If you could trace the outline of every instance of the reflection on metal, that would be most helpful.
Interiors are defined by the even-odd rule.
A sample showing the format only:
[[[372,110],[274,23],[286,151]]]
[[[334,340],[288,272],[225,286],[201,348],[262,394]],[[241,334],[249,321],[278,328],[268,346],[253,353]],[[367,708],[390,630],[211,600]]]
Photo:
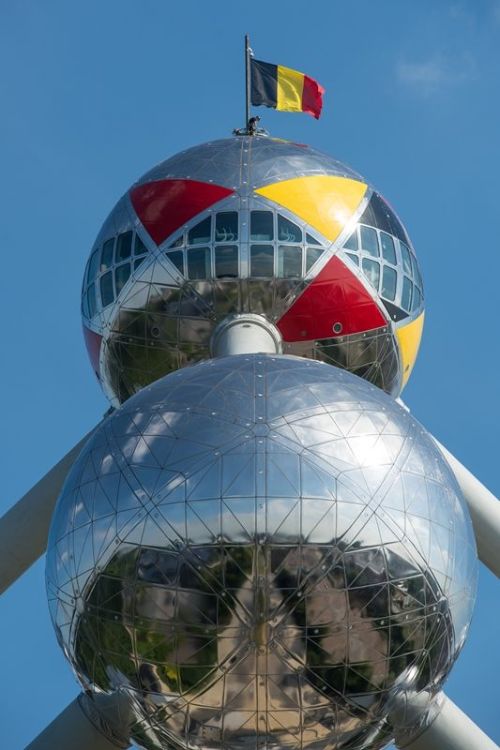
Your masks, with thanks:
[[[397,332],[422,314],[421,280],[417,295],[418,264],[404,228],[386,202],[360,176],[341,163],[305,145],[274,139],[242,136],[203,144],[169,158],[142,177],[118,202],[99,232],[86,268],[82,293],[83,322],[91,361],[104,390],[114,407],[167,373],[207,358],[214,329],[228,316],[257,313],[279,329],[286,343],[285,353],[321,360],[354,372],[392,394],[398,396],[417,356],[418,342],[414,335],[411,347],[401,345]],[[358,258],[352,252],[353,230],[361,221]],[[371,244],[363,245],[366,232],[371,232]]]
[[[282,352],[282,342],[280,333],[276,327],[266,321],[263,316],[248,314],[245,315],[228,316],[215,330],[210,343],[211,356],[221,357],[233,354],[260,353],[278,354]]]
[[[411,689],[410,682],[407,688],[403,685],[403,689],[395,691],[388,704],[388,717],[393,728],[394,742],[398,748],[402,744],[410,742],[420,735],[436,718],[442,707],[445,697],[443,692],[437,693],[423,690],[419,692]]]
[[[217,359],[175,372],[141,391],[107,419],[85,447],[68,478],[54,515],[47,556],[47,583],[50,611],[59,640],[86,691],[126,692],[132,707],[131,739],[144,749],[277,747],[376,750],[391,740],[395,731],[390,716],[396,694],[437,694],[465,640],[475,595],[476,553],[470,520],[457,483],[431,438],[412,417],[379,389],[345,371],[294,356],[242,355]]]

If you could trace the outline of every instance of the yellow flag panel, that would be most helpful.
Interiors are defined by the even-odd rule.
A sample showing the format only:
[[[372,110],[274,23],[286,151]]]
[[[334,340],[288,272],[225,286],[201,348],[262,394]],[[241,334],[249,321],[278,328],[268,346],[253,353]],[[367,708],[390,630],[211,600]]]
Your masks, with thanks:
[[[403,388],[407,381],[415,363],[422,335],[425,314],[423,311],[420,316],[413,321],[396,329],[396,333],[400,349],[403,372]]]
[[[301,112],[303,108],[302,105],[302,98],[304,83],[304,75],[297,71],[278,65],[277,90],[277,104],[276,109],[284,111],[290,111]]]
[[[339,235],[358,207],[367,189],[367,184],[349,178],[327,175],[313,175],[282,181],[257,189],[256,193],[262,195],[289,210],[323,234],[329,241],[334,241]]]

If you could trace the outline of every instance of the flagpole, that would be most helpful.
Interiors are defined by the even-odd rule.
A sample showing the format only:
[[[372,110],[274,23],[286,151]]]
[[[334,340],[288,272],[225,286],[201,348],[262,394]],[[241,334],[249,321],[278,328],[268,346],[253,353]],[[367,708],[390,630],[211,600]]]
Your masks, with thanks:
[[[245,74],[246,84],[245,88],[246,92],[245,105],[245,128],[248,133],[248,124],[250,116],[250,63],[249,59],[250,51],[249,37],[247,33],[245,36]]]

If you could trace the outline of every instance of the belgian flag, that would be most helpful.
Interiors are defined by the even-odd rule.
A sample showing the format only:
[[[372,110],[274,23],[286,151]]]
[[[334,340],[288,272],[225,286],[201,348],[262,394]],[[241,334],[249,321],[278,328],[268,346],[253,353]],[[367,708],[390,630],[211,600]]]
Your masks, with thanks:
[[[262,105],[282,111],[299,112],[305,112],[318,119],[321,113],[324,89],[317,81],[298,71],[279,65],[272,64],[251,58],[251,104],[256,106]]]

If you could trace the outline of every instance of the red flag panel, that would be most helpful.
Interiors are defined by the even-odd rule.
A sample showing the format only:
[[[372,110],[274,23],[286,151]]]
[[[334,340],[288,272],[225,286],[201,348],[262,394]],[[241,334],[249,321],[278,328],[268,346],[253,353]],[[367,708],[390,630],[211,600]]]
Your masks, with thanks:
[[[304,75],[304,81],[302,97],[302,111],[312,115],[316,120],[320,117],[323,104],[323,95],[326,91],[318,82],[306,75]]]

